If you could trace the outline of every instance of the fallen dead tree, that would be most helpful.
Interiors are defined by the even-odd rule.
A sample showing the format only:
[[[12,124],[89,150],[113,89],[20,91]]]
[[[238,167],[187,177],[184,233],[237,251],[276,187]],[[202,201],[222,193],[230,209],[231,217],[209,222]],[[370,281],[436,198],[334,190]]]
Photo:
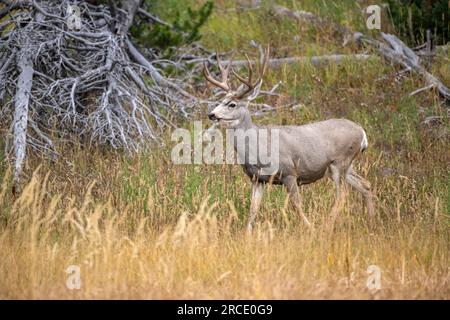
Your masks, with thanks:
[[[141,0],[108,1],[108,6],[94,1],[0,0],[0,124],[6,131],[6,154],[14,160],[14,179],[19,182],[27,149],[35,150],[53,156],[57,155],[53,139],[69,139],[76,137],[93,144],[105,144],[130,151],[138,150],[141,146],[150,141],[159,142],[159,131],[172,125],[167,115],[187,116],[197,100],[187,92],[184,79],[168,79],[156,68],[154,63],[144,56],[134,44],[129,33],[135,14],[141,14],[157,19],[140,8]],[[69,25],[72,5],[77,5],[80,10],[80,30]]]
[[[411,70],[422,76],[427,84],[427,86],[413,92],[412,95],[416,94],[427,89],[436,88],[441,95],[446,101],[450,102],[450,89],[445,86],[441,81],[430,73],[421,65],[419,56],[394,35],[382,33],[381,34],[387,44],[369,37],[364,36],[362,35],[356,38],[358,40],[371,46],[390,62],[397,64],[409,70]]]
[[[360,44],[364,44],[368,45],[374,49],[387,60],[402,67],[412,71],[423,77],[427,84],[427,86],[414,91],[413,95],[428,89],[436,88],[442,97],[448,102],[450,102],[450,89],[445,86],[441,81],[429,72],[421,64],[420,57],[410,48],[394,35],[391,34],[381,33],[384,42],[378,40],[358,32],[354,33],[344,26],[327,20],[306,11],[295,11],[279,5],[274,4],[271,9],[277,16],[284,16],[297,21],[309,23],[319,26],[327,26],[333,28],[342,34],[344,39],[343,44],[345,45],[353,41]]]
[[[268,60],[268,66],[275,68],[279,67],[285,64],[298,63],[311,63],[312,65],[317,67],[333,63],[334,64],[339,64],[345,61],[352,60],[363,61],[368,59],[373,56],[366,54],[356,54],[352,55],[340,54],[333,54],[331,55],[316,56],[306,57],[303,56],[297,57],[273,58]],[[247,60],[233,60],[230,64],[234,67],[243,67],[247,65]],[[204,62],[208,62],[210,64],[214,64],[213,56],[212,58],[198,59],[188,62],[188,64],[194,63],[199,64]],[[231,62],[228,60],[224,60],[223,64],[227,65]],[[256,64],[256,60],[249,60],[252,65]]]

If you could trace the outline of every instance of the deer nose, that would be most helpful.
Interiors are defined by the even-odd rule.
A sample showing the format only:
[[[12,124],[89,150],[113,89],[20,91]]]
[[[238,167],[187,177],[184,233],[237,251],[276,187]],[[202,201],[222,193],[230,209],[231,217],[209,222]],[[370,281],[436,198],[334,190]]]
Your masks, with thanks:
[[[208,116],[209,119],[212,120],[217,120],[217,119],[214,113],[209,113]]]

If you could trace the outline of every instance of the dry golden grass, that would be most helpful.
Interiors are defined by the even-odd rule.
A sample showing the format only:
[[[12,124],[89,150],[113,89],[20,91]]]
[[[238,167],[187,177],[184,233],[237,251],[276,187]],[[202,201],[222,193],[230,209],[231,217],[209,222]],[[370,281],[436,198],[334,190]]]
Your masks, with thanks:
[[[245,200],[245,192],[236,192],[235,197],[219,203],[201,187],[192,198],[193,211],[185,208],[176,214],[172,209],[180,204],[165,198],[184,192],[181,185],[170,187],[168,182],[176,175],[184,176],[181,166],[155,185],[147,186],[148,192],[145,203],[126,200],[111,194],[106,197],[93,196],[93,190],[103,188],[92,183],[86,185],[81,200],[74,197],[66,190],[40,168],[33,175],[18,197],[14,201],[8,188],[9,174],[5,175],[0,195],[1,220],[0,245],[0,298],[66,299],[95,298],[136,298],[140,299],[181,298],[266,298],[275,299],[298,298],[342,298],[361,299],[384,298],[421,298],[450,299],[449,242],[448,220],[439,199],[428,193],[418,195],[413,191],[421,187],[406,179],[393,179],[375,187],[378,194],[388,192],[391,205],[385,206],[378,200],[378,227],[373,233],[369,232],[362,200],[356,193],[347,191],[347,200],[342,205],[334,232],[328,232],[324,223],[329,214],[333,191],[330,183],[323,182],[303,192],[309,217],[314,221],[315,229],[309,232],[282,207],[283,193],[279,192],[281,205],[277,208],[277,198],[265,203],[258,225],[252,235],[246,234],[241,215],[234,204]],[[376,264],[381,270],[381,290],[372,291],[366,287],[367,267]],[[82,287],[78,290],[71,290],[66,287],[68,265],[80,265]],[[110,180],[122,175],[109,166]],[[165,160],[160,157],[148,161],[160,166]],[[242,176],[235,177],[241,185],[247,184]],[[408,208],[404,199],[414,195]],[[117,180],[122,186],[126,181],[122,178]]]

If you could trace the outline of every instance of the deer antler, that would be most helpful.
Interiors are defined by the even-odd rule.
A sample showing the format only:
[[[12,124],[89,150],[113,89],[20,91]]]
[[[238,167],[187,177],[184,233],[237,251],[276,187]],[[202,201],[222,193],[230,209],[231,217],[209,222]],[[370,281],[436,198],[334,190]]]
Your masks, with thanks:
[[[208,70],[206,62],[204,62],[204,64],[203,73],[207,81],[220,88],[227,92],[231,91],[231,88],[228,82],[229,71],[230,71],[232,63],[232,57],[230,60],[228,65],[226,69],[225,70],[221,64],[220,58],[218,52],[216,52],[216,58],[219,69],[220,70],[221,76],[222,81],[221,82],[213,78]]]
[[[249,73],[248,80],[242,77],[233,70],[232,71],[239,81],[243,83],[247,88],[240,92],[235,96],[236,99],[240,99],[250,92],[259,84],[263,77],[267,69],[268,62],[270,50],[269,46],[267,46],[264,56],[262,64],[260,70],[260,74],[257,80],[253,82],[252,83],[253,69],[252,64],[248,56],[246,54],[245,56],[247,60]]]

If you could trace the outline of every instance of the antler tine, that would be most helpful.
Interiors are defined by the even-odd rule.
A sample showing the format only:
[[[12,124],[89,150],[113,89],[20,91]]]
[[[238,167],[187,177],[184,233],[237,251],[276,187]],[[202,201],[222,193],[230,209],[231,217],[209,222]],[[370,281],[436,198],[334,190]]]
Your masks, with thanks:
[[[260,70],[260,74],[258,78],[255,82],[252,82],[253,70],[252,64],[248,56],[249,55],[245,55],[247,60],[249,71],[249,76],[248,80],[245,79],[238,74],[233,70],[233,74],[237,77],[240,82],[241,82],[248,87],[247,88],[241,92],[236,95],[236,98],[241,98],[254,89],[262,79],[267,69],[269,57],[270,50],[268,45],[266,50]]]
[[[220,58],[218,52],[216,52],[216,58],[221,75],[222,80],[221,82],[213,78],[208,70],[206,62],[204,62],[204,64],[203,73],[207,81],[220,88],[227,92],[229,92],[231,89],[228,83],[228,76],[230,68],[232,63],[232,59],[231,59],[227,68],[228,69],[224,69],[221,64]]]
[[[222,82],[227,84],[228,86],[228,80],[229,72],[231,68],[234,56],[234,52],[233,52],[226,68],[226,69],[223,68],[219,54],[216,51],[216,58],[221,75],[222,81]]]
[[[258,79],[254,82],[253,86],[256,86],[262,79],[267,69],[269,57],[270,50],[269,45],[268,45],[265,51],[265,53],[263,59],[262,64],[260,68],[260,74]]]
[[[232,71],[233,73],[238,79],[240,81],[244,84],[249,88],[252,88],[252,83],[253,69],[252,64],[247,54],[245,54],[246,59],[247,61],[249,73],[249,77],[248,80],[242,77],[233,70]]]
[[[268,66],[268,64],[270,53],[270,46],[268,45],[266,49],[265,55],[264,57],[263,64],[261,69],[260,80],[264,76]]]

